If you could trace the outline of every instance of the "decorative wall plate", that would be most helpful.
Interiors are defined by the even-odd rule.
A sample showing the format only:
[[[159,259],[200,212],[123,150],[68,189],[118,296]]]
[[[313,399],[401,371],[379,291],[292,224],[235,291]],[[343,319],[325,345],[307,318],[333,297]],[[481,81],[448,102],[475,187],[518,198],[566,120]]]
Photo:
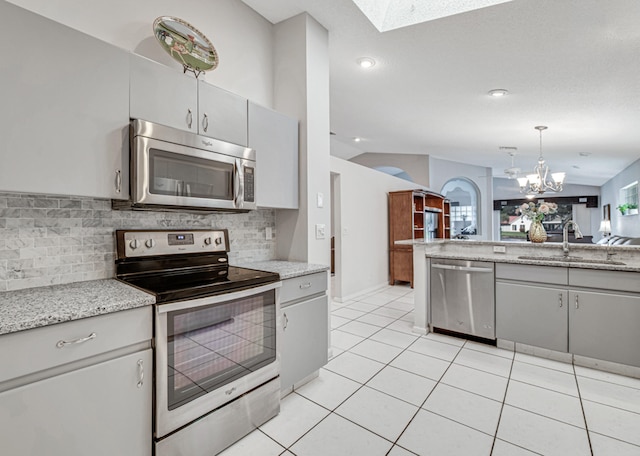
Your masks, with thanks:
[[[197,78],[201,72],[215,69],[217,67],[219,60],[216,50],[208,38],[194,27],[185,21],[178,18],[167,16],[162,16],[155,19],[153,26],[154,35],[164,50],[178,62],[183,65],[184,71],[190,71],[194,73]]]

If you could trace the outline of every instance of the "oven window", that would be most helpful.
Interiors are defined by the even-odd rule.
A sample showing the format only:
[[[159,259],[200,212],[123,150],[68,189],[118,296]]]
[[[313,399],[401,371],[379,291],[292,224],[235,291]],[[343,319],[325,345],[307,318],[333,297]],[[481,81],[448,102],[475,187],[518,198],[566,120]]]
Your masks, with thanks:
[[[209,306],[170,312],[167,317],[168,349],[168,409],[172,410],[224,385],[255,371],[276,360],[276,326],[275,291],[271,290],[261,294]]]
[[[234,166],[228,163],[194,157],[150,148],[149,155],[149,167],[150,173],[149,192],[153,194],[182,196],[208,199],[233,200],[233,180]]]

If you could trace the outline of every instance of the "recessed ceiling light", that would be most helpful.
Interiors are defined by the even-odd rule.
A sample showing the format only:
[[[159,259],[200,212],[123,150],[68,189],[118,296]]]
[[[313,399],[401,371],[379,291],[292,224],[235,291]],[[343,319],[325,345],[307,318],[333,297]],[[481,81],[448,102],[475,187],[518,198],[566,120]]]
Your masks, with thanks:
[[[362,57],[357,60],[357,63],[363,68],[370,68],[374,66],[375,66],[376,62],[373,58],[366,57]]]
[[[361,138],[359,137],[355,137],[354,140],[356,142],[361,142]]]
[[[504,89],[493,89],[488,92],[489,95],[493,97],[502,97],[508,95],[508,90]]]

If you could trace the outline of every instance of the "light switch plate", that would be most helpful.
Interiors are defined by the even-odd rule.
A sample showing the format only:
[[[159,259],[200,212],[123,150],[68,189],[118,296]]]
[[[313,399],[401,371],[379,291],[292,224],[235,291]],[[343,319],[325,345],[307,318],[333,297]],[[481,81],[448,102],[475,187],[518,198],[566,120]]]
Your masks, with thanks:
[[[272,227],[266,227],[265,230],[265,236],[266,240],[270,240],[273,238],[273,234]]]
[[[317,207],[319,208],[323,208],[324,204],[323,203],[323,193],[319,193],[321,192],[317,193]]]
[[[315,225],[316,233],[316,239],[325,239],[325,224],[317,224]]]

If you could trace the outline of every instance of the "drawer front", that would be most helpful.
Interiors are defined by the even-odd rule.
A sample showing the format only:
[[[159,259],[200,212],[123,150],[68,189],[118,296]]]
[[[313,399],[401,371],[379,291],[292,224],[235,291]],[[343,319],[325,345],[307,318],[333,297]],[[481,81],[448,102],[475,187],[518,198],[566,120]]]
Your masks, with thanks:
[[[298,300],[307,296],[325,292],[327,288],[327,272],[321,272],[319,273],[311,274],[284,280],[280,295],[282,306],[286,306],[287,302]]]
[[[502,279],[523,281],[530,282],[538,282],[547,285],[551,284],[564,285],[568,285],[568,268],[564,267],[541,266],[500,263],[496,263],[496,279]]]
[[[152,305],[140,308],[43,327],[0,336],[0,382],[89,357],[152,339]]]
[[[569,285],[574,286],[622,291],[629,292],[640,292],[640,273],[633,272],[617,271],[596,270],[588,269],[575,269],[571,268],[569,272]]]

